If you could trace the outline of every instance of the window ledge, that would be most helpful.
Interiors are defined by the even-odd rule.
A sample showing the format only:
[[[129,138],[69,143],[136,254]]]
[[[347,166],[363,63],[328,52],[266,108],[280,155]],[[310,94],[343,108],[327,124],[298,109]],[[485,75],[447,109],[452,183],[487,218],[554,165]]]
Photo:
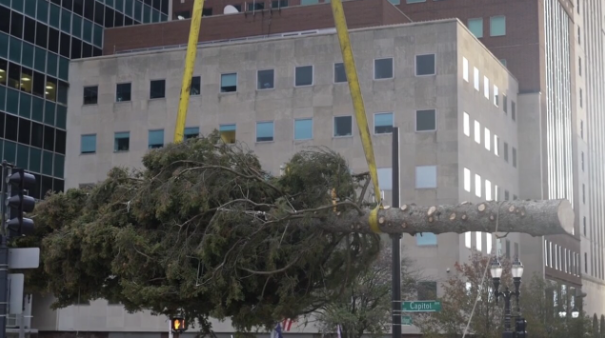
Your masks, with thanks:
[[[160,98],[149,98],[148,101],[152,101],[165,100],[166,98],[167,97],[162,97]]]
[[[344,136],[333,136],[333,139],[338,139],[349,138],[353,138],[353,135],[346,135]]]
[[[258,145],[267,144],[271,144],[275,143],[275,140],[271,141],[256,141],[255,144]]]
[[[417,242],[416,246],[419,247],[438,248],[438,244],[418,244]]]
[[[393,77],[387,78],[382,78],[378,79],[374,78],[373,81],[380,82],[391,80],[394,80],[395,79],[394,75]]]
[[[274,91],[275,89],[275,87],[271,87],[273,88],[266,88],[258,89],[257,87],[256,91],[259,92],[267,92]]]
[[[314,86],[314,84],[309,84],[311,85],[295,85],[294,88],[309,88]]]
[[[95,155],[96,154],[96,150],[95,152],[81,153],[79,154],[82,155]]]
[[[86,104],[85,102],[82,106],[84,107],[93,106],[99,106],[98,102],[93,104],[92,103]]]
[[[239,92],[235,91],[233,92],[219,92],[219,96],[224,96],[235,95]]]
[[[114,153],[118,154],[119,153],[127,153],[130,151],[128,150],[114,150]]]

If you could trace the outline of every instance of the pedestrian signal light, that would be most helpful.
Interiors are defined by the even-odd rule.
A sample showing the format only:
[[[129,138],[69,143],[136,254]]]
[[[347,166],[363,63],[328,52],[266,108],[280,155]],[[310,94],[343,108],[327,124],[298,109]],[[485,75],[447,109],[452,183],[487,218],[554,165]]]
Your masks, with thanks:
[[[185,320],[182,318],[173,318],[171,321],[171,327],[173,332],[176,333],[182,333],[185,329]]]

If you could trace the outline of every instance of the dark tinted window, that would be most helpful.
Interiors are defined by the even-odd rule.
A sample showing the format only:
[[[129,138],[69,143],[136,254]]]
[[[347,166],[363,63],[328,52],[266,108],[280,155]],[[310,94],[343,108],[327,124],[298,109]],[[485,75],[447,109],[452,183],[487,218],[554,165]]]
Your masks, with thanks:
[[[32,124],[31,141],[31,145],[37,147],[41,148],[42,147],[43,139],[43,125],[34,122]]]
[[[18,127],[18,117],[13,115],[8,114],[7,116],[6,114],[6,129],[5,138],[12,141],[17,141]]]
[[[337,83],[347,82],[346,72],[345,71],[344,64],[342,63],[336,63],[334,66],[334,82]]]
[[[416,112],[416,131],[427,131],[436,129],[436,123],[435,110],[421,110]]]
[[[84,87],[84,100],[83,100],[85,105],[92,104],[97,104],[98,98],[98,86],[90,86],[88,87]]]
[[[150,83],[150,99],[163,98],[165,97],[165,80],[152,80]]]
[[[434,75],[435,73],[435,55],[433,54],[430,54],[426,55],[417,55],[416,58],[416,75]]]
[[[45,126],[44,129],[44,149],[51,151],[55,150],[54,149],[54,143],[55,139],[54,134],[54,129],[53,127]]]
[[[116,89],[116,101],[119,102],[130,101],[131,99],[131,84],[129,83],[125,83],[123,84],[117,84]]]
[[[24,36],[24,40],[25,40],[33,44],[37,43],[36,42],[35,33],[36,28],[36,24],[35,20],[25,17]]]
[[[22,38],[23,36],[23,16],[17,12],[13,11],[11,14],[11,35],[16,36],[14,37]]]
[[[18,142],[25,144],[29,144],[30,142],[30,134],[31,122],[27,120],[23,119],[20,119],[19,124],[19,133]]]

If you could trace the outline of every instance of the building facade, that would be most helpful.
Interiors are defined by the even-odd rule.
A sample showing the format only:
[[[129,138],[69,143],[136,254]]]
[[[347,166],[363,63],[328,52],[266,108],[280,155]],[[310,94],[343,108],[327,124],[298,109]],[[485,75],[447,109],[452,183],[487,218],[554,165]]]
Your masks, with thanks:
[[[103,2],[92,0],[1,0],[0,5],[0,157],[32,172],[37,178],[38,186],[29,192],[36,198],[42,198],[48,190],[60,191],[64,190],[64,169],[66,146],[67,96],[69,89],[69,60],[102,55],[105,27],[128,26],[137,24],[166,21],[169,16],[168,0],[151,1],[121,0]]]
[[[579,265],[585,262],[585,289],[589,300],[602,299],[605,295],[603,251],[603,232],[604,216],[598,211],[605,194],[601,178],[605,173],[600,160],[590,161],[594,157],[599,158],[601,121],[592,111],[602,111],[603,90],[596,74],[600,74],[603,49],[601,32],[603,21],[602,2],[595,0],[476,1],[472,0],[448,1],[413,0],[389,0],[408,20],[417,22],[456,17],[466,24],[471,31],[519,79],[520,101],[529,109],[540,114],[519,114],[520,126],[528,132],[521,132],[520,143],[526,145],[519,150],[521,177],[520,197],[540,199],[564,198],[572,202],[576,215],[575,233],[569,236],[550,236],[540,239],[527,238],[523,240],[524,258],[532,267],[542,263],[542,268],[531,271],[563,284],[560,293],[568,293],[568,287],[580,295],[585,292],[579,289],[583,283],[579,275],[566,267],[570,264]],[[274,16],[265,14],[296,6],[305,6],[328,2],[324,0],[291,0],[269,1],[207,0],[204,15],[211,16],[224,13],[224,8],[229,4],[247,15],[259,17],[258,21],[270,21]],[[185,0],[173,5],[175,16],[188,17],[194,0]],[[605,302],[588,301],[586,311],[600,316],[605,313]],[[229,35],[228,30],[219,30],[219,34]],[[588,136],[590,127],[595,131]],[[586,74],[580,74],[583,66]]]
[[[427,204],[510,199],[519,197],[518,126],[511,113],[517,109],[518,85],[516,79],[471,33],[460,21],[451,20],[353,29],[350,33],[375,149],[391,149],[391,127],[400,127],[400,157],[410,159],[401,163],[401,200],[407,203]],[[354,171],[368,170],[353,114],[353,108],[342,64],[341,54],[334,28],[304,35],[291,33],[252,41],[229,41],[205,45],[198,52],[185,134],[192,137],[218,130],[226,142],[243,142],[258,155],[264,167],[274,173],[296,152],[310,146],[326,146],[344,155]],[[151,149],[161,147],[172,140],[180,89],[185,48],[178,47],[170,49],[124,53],[71,62],[67,128],[66,189],[101,181],[112,166],[141,167],[140,158]],[[166,317],[152,317],[149,313],[127,314],[121,306],[100,300],[55,311],[48,311],[49,298],[34,301],[33,326],[42,334],[62,331],[109,335],[159,335],[167,330]],[[440,282],[447,278],[455,262],[467,260],[472,250],[518,257],[520,234],[510,234],[500,241],[485,233],[404,236],[405,254],[418,264],[432,281],[422,286],[438,293]],[[390,151],[376,151],[381,189],[388,204],[392,188]],[[294,325],[292,330],[302,335],[317,334],[317,327]],[[217,334],[230,334],[232,330],[228,323],[216,323]]]

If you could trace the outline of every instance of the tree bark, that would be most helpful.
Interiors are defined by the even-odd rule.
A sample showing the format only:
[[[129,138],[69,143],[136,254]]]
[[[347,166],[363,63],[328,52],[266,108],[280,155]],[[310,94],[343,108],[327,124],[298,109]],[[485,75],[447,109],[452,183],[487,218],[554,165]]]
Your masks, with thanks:
[[[534,236],[572,234],[574,223],[574,212],[570,203],[566,200],[515,200],[498,202],[492,201],[475,204],[467,202],[457,205],[441,205],[429,206],[403,205],[399,208],[387,207],[378,211],[377,219],[378,227],[383,234],[407,233],[412,235],[425,232],[439,234],[451,232],[460,234],[471,231],[507,233],[511,232],[524,233]],[[369,216],[371,210],[362,210],[363,216],[356,210],[349,210],[345,212],[333,214],[322,220],[316,219],[311,224],[327,231],[348,233],[352,232],[363,233],[372,233]]]

